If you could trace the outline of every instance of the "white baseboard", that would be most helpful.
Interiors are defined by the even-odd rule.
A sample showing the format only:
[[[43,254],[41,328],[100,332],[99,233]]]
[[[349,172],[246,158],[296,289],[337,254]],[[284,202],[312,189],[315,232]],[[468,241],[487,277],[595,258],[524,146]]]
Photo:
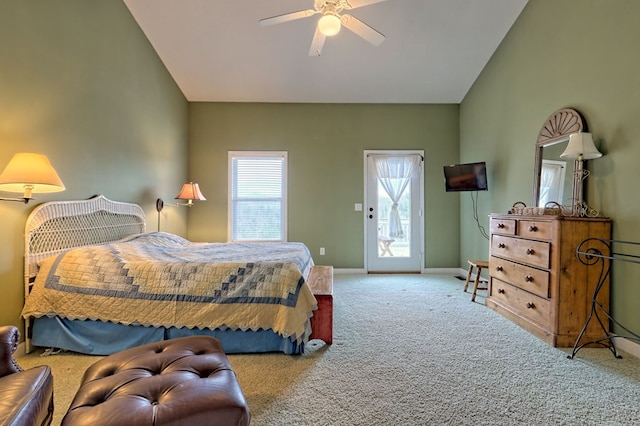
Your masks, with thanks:
[[[362,274],[366,273],[364,269],[359,269],[353,268],[355,269],[347,268],[334,268],[334,274]]]
[[[640,344],[625,338],[621,337],[616,337],[618,338],[614,338],[614,343],[617,349],[625,352],[640,359]]]
[[[459,268],[424,268],[421,272],[421,274],[444,274],[461,275],[466,276],[467,271],[463,269]],[[334,274],[367,274],[366,270],[363,268],[334,268]]]

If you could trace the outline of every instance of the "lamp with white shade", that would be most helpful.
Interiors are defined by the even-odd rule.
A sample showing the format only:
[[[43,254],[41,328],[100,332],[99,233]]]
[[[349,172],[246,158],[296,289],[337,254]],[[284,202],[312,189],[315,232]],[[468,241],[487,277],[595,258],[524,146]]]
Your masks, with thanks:
[[[33,198],[31,194],[38,193],[48,193],[64,191],[65,187],[57,173],[45,155],[34,153],[16,153],[12,158],[0,176],[0,191],[23,193],[22,198],[0,198],[3,201],[17,201],[27,203]]]
[[[596,147],[591,133],[582,132],[580,133],[574,133],[569,136],[569,142],[566,149],[559,157],[565,159],[572,159],[576,161],[574,176],[574,198],[576,201],[573,214],[580,217],[589,216],[599,216],[598,212],[590,208],[583,200],[583,181],[590,173],[588,170],[584,169],[583,164],[584,160],[595,159],[603,155]]]

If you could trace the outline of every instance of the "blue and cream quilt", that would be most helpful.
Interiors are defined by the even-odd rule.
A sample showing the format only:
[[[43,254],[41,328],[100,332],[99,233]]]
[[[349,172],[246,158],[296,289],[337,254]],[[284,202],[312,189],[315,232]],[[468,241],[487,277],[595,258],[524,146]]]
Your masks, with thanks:
[[[74,320],[90,319],[116,323],[160,327],[176,327],[244,330],[272,330],[282,336],[304,343],[310,334],[309,318],[316,307],[316,300],[306,284],[313,262],[308,248],[303,243],[192,243],[176,235],[160,232],[133,235],[114,243],[75,249],[42,261],[32,290],[22,311],[24,317],[56,316]]]

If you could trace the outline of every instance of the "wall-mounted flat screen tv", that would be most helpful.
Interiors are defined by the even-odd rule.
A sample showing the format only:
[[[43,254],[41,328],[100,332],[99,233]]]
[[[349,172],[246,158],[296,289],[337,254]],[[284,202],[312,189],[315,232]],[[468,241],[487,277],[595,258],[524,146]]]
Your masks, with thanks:
[[[488,190],[487,176],[486,171],[486,166],[485,162],[469,163],[444,166],[445,188],[447,192],[472,191],[479,191]]]

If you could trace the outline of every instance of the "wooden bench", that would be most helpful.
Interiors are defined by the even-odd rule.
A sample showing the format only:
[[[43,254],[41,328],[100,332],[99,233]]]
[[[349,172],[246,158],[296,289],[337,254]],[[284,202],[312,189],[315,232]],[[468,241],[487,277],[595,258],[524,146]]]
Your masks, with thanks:
[[[319,339],[324,341],[328,345],[332,345],[333,327],[333,266],[319,266],[317,265],[312,267],[308,280],[308,284],[317,301],[318,309],[314,311],[311,320],[312,333],[309,340],[315,339]]]

